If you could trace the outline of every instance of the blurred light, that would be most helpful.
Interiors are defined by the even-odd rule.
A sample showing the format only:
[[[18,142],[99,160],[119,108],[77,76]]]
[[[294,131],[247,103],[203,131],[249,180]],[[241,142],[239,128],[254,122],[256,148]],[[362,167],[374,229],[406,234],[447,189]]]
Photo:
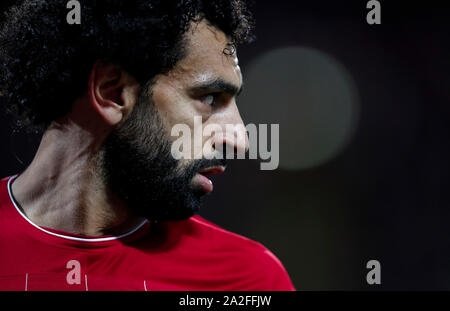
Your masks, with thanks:
[[[330,56],[324,53],[310,48],[298,47],[289,47],[273,50],[256,59],[244,73],[245,77],[245,90],[239,100],[239,107],[245,123],[266,124],[280,123],[280,168],[293,170],[313,168],[332,159],[342,151],[352,137],[358,118],[358,98],[356,88],[352,78],[345,68]]]

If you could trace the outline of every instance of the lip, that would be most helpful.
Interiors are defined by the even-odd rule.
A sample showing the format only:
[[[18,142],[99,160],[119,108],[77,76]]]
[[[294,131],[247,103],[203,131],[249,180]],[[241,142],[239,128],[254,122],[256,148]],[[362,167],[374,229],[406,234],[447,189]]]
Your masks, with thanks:
[[[200,174],[206,176],[210,176],[223,173],[225,171],[225,167],[223,166],[214,166],[216,167],[212,167],[200,170],[199,173]]]
[[[211,193],[213,190],[213,185],[212,181],[206,176],[210,176],[223,173],[225,171],[225,167],[221,166],[215,166],[217,167],[212,167],[200,170],[195,176],[194,179],[194,183],[201,187],[205,193]]]

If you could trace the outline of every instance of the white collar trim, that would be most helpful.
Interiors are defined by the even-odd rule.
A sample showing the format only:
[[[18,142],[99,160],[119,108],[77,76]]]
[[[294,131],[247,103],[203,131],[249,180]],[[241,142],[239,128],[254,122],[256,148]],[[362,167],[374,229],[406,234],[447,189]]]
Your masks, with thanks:
[[[29,223],[36,228],[50,235],[65,239],[77,241],[88,242],[101,242],[115,240],[123,238],[128,236],[134,233],[147,223],[147,220],[144,221],[135,228],[127,233],[117,236],[102,238],[81,238],[69,236],[64,235],[55,233],[47,230],[37,225],[27,218],[17,205],[13,197],[11,189],[11,182],[19,175],[15,175],[9,179],[7,184],[8,192],[10,199],[18,213]]]

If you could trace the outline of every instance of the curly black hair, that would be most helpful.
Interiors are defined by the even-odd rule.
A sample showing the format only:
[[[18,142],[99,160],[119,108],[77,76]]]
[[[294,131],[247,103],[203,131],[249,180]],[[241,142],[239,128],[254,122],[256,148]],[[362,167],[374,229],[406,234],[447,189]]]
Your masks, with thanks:
[[[53,121],[68,113],[74,100],[86,90],[89,73],[96,60],[106,60],[121,66],[138,80],[142,84],[149,82],[157,75],[169,71],[185,54],[183,38],[191,23],[205,19],[226,34],[234,45],[252,42],[253,19],[244,0],[97,0],[81,1],[81,24],[69,25],[65,19],[70,10],[66,7],[68,0],[22,0],[5,13],[6,18],[0,31],[0,94],[7,103],[7,110],[19,116],[18,121],[20,126],[45,129]]]

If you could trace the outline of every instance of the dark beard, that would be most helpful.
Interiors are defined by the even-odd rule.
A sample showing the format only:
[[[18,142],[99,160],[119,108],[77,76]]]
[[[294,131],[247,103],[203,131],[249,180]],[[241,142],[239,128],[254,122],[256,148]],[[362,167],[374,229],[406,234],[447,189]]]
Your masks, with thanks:
[[[134,214],[152,220],[180,220],[189,218],[199,211],[203,190],[195,189],[191,186],[193,177],[202,169],[218,165],[226,165],[226,160],[195,160],[183,165],[171,156],[171,143],[165,125],[156,108],[147,95],[143,92],[138,98],[131,115],[108,136],[102,149],[102,173],[105,183],[109,186],[110,190],[122,200]]]

